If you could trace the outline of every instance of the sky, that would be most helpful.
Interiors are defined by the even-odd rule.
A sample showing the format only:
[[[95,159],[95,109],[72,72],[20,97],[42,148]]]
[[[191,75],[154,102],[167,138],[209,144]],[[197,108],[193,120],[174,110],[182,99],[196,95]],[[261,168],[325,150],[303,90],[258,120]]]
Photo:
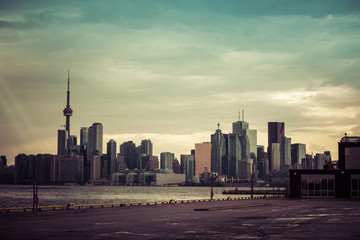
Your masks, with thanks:
[[[104,125],[104,150],[109,139],[115,139],[118,145],[132,139],[138,146],[142,139],[152,139],[155,156],[167,151],[174,152],[179,159],[180,154],[189,154],[195,143],[209,142],[219,123],[224,134],[232,131],[232,122],[238,121],[238,111],[245,110],[245,121],[249,122],[250,128],[258,131],[258,144],[267,146],[267,123],[271,121],[285,122],[285,135],[291,138],[293,143],[305,143],[308,154],[322,153],[329,149],[334,160],[338,159],[337,144],[344,134],[360,136],[360,1],[314,0],[289,1],[285,0],[251,1],[223,0],[193,0],[153,1],[147,0],[107,1],[0,1],[0,155],[6,155],[10,164],[14,164],[14,157],[18,154],[57,153],[57,129],[63,129],[65,118],[62,112],[66,105],[67,73],[70,68],[72,115],[71,120],[71,134],[79,136],[81,127],[90,127],[95,121]]]

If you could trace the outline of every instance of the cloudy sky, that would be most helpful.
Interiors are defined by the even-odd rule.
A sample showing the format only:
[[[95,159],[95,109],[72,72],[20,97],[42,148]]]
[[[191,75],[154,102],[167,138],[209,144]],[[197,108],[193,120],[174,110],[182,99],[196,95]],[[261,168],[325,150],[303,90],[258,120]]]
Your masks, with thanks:
[[[95,122],[101,122],[104,126],[104,146],[109,139],[114,138],[118,144],[132,139],[137,145],[144,139],[150,138],[154,145],[154,154],[170,150],[176,154],[189,153],[195,143],[209,141],[219,121],[224,132],[231,132],[231,123],[237,120],[239,109],[245,109],[245,120],[250,123],[250,128],[258,130],[258,144],[267,146],[267,122],[272,121],[285,122],[285,133],[294,142],[305,143],[309,154],[330,150],[336,161],[337,157],[337,143],[346,131],[350,135],[360,135],[360,1],[298,1],[276,0],[263,1],[211,0],[137,1],[0,1],[0,155],[6,155],[11,165],[17,153],[56,153],[57,131],[66,122],[62,112],[66,104],[67,70],[71,69],[71,106],[74,112],[71,121],[71,133],[79,136],[80,127],[88,127]]]

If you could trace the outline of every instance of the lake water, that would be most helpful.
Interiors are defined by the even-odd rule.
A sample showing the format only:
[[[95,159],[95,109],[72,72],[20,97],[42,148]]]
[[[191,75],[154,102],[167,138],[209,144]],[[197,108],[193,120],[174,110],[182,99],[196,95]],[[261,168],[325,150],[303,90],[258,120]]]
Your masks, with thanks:
[[[110,203],[143,202],[144,201],[168,201],[171,199],[180,200],[203,199],[210,199],[210,187],[182,187],[178,186],[166,187],[158,187],[126,186],[39,186],[38,189],[39,206],[63,205],[67,205],[68,203],[83,204]],[[31,185],[0,185],[0,208],[15,207],[25,207],[32,206],[33,200],[33,189]],[[221,190],[230,189],[234,189],[234,187],[214,187],[214,198],[224,198],[229,196],[234,197],[234,195],[223,195]]]

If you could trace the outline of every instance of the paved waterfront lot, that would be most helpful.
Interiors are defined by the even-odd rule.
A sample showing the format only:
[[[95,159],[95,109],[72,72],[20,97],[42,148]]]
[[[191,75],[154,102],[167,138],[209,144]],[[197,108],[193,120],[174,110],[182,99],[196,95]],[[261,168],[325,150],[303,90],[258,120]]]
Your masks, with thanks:
[[[19,213],[0,214],[0,239],[135,239],[311,239],[360,239],[360,201],[348,200],[259,199],[254,200],[242,200],[160,205],[150,206],[123,207],[96,209],[91,209]]]

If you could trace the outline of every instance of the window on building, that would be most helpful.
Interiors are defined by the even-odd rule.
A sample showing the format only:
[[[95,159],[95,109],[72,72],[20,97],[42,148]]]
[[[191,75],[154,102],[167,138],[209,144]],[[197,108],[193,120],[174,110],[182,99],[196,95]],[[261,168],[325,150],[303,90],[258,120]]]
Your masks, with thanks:
[[[305,174],[300,177],[302,178],[301,185],[301,193],[302,197],[334,197],[334,175],[307,175]]]
[[[359,198],[360,196],[360,175],[356,174],[358,175],[352,175],[351,178],[352,179],[351,182],[351,196],[354,198]]]

